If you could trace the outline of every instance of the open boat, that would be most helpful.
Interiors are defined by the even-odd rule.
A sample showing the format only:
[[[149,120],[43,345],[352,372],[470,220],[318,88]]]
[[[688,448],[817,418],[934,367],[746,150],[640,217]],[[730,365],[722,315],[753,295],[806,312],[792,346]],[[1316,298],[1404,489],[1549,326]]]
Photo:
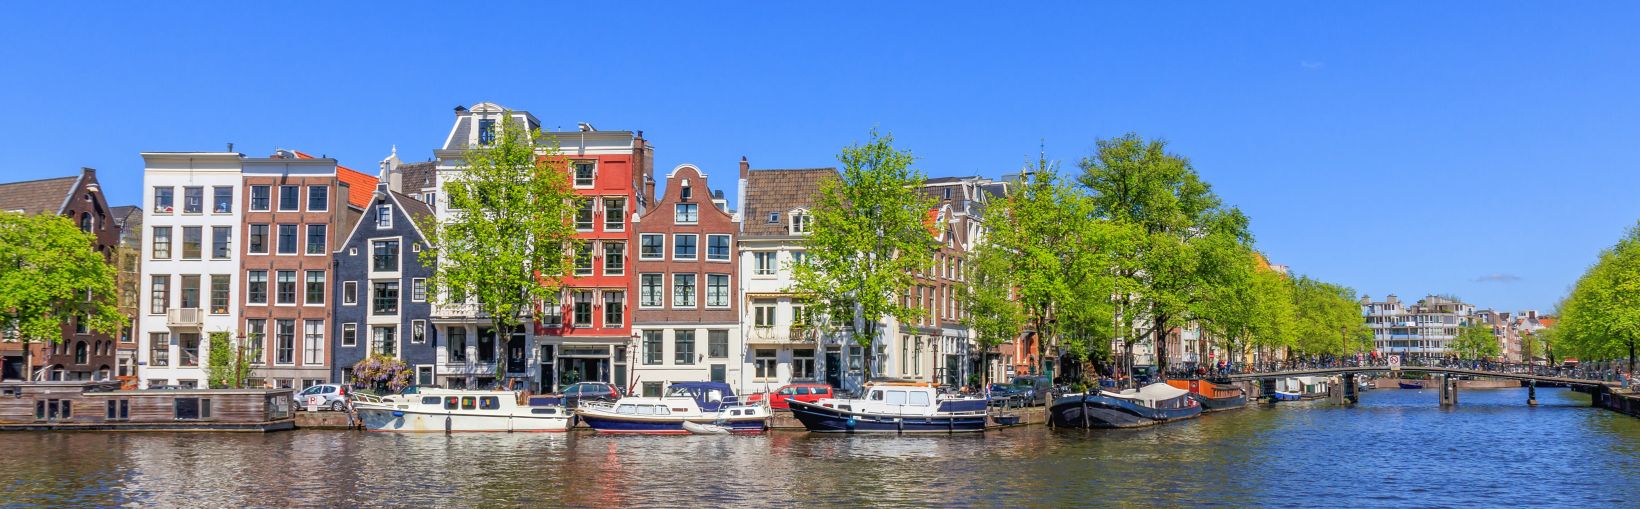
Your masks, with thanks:
[[[477,390],[422,389],[415,393],[392,395],[379,398],[358,397],[352,404],[366,430],[386,432],[504,432],[521,431],[544,432],[564,432],[569,428],[570,412],[561,406],[555,405],[536,406],[520,404],[517,393],[509,391]]]
[[[771,414],[769,407],[764,404],[741,404],[728,384],[720,382],[676,382],[671,385],[665,397],[624,397],[614,402],[583,402],[575,414],[589,426],[602,433],[667,434],[685,434],[694,432],[685,427],[684,423],[707,424],[722,427],[736,433],[756,433],[765,431]]]
[[[1209,412],[1241,408],[1246,405],[1246,395],[1242,388],[1232,384],[1220,383],[1199,379],[1170,379],[1166,383],[1173,387],[1189,391],[1191,398],[1201,404],[1204,412]]]
[[[1050,410],[1053,426],[1060,427],[1109,428],[1127,428],[1153,425],[1171,421],[1193,418],[1199,416],[1203,409],[1200,403],[1190,397],[1191,392],[1163,383],[1154,383],[1137,390],[1131,389],[1117,393],[1102,391],[1092,393],[1067,395],[1055,399]]]
[[[1423,387],[1421,383],[1409,383],[1405,381],[1399,381],[1398,384],[1399,388],[1404,389],[1422,389]]]
[[[864,399],[823,399],[810,403],[793,400],[789,402],[792,413],[810,432],[833,433],[940,433],[977,432],[985,430],[987,401],[981,398],[942,396],[932,387],[916,384],[879,382],[867,385]]]

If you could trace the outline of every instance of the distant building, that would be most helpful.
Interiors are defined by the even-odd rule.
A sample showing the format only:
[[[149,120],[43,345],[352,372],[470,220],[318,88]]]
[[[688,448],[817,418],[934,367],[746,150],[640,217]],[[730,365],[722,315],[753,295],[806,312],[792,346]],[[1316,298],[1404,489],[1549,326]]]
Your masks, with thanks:
[[[474,340],[463,327],[445,333],[432,325],[429,281],[432,271],[421,257],[430,250],[419,225],[434,214],[420,199],[388,190],[396,183],[397,158],[391,157],[383,163],[386,178],[366,200],[362,219],[350,229],[339,233],[338,246],[334,253],[335,280],[330,306],[334,310],[332,378],[339,381],[351,381],[354,365],[374,353],[404,361],[414,372],[414,384],[462,387],[477,385],[477,377],[493,377],[496,348],[493,338],[486,344]]]
[[[1373,338],[1375,349],[1382,354],[1396,354],[1412,357],[1441,357],[1451,355],[1450,343],[1460,333],[1461,329],[1476,320],[1474,306],[1449,296],[1430,295],[1409,306],[1392,294],[1382,301],[1373,301],[1364,295],[1361,300],[1362,312]]]
[[[137,365],[138,343],[136,335],[137,318],[141,313],[140,306],[142,294],[141,285],[141,265],[144,227],[142,222],[143,210],[136,206],[117,206],[111,208],[113,220],[120,232],[119,243],[115,249],[113,258],[118,271],[116,278],[118,308],[121,314],[127,318],[127,324],[121,328],[116,353],[116,377],[137,377]]]
[[[26,354],[18,337],[9,330],[0,339],[0,379],[63,380],[109,380],[115,375],[117,341],[119,336],[93,332],[71,318],[62,324],[62,335],[56,343],[32,342]],[[94,249],[103,255],[105,262],[114,263],[121,236],[115,212],[106,203],[94,169],[83,167],[77,175],[29,181],[0,184],[0,211],[21,213],[29,215],[52,214],[64,216],[95,237]]]

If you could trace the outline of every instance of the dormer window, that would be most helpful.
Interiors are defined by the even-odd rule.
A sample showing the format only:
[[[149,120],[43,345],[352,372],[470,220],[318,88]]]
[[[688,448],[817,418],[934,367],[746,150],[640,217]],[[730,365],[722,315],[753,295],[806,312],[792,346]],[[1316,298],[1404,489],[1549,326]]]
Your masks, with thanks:
[[[491,119],[479,119],[478,142],[480,146],[487,146],[493,144],[495,140],[495,120]]]
[[[943,191],[943,196],[945,200],[950,200],[952,196],[952,190],[949,188],[945,188]]]
[[[698,222],[698,204],[684,204],[680,203],[675,205],[675,223],[682,224],[692,224]]]
[[[778,224],[780,221],[779,216],[781,215],[777,212],[770,212],[768,216],[767,223],[770,224]]]
[[[790,222],[790,233],[795,234],[804,234],[808,233],[812,218],[806,209],[798,209],[793,211],[789,214]]]
[[[393,214],[391,205],[383,203],[377,206],[376,228],[381,229],[388,229],[392,228],[392,223]]]

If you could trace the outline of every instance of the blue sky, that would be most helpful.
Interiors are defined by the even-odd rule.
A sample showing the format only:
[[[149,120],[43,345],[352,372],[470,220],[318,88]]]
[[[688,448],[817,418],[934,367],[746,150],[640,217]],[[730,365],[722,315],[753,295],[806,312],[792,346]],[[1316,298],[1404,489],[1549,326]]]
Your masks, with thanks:
[[[219,4],[94,4],[50,11],[51,1],[11,4],[0,40],[0,98],[13,113],[0,129],[9,156],[0,180],[23,180],[95,167],[115,204],[138,202],[142,151],[237,149],[261,157],[279,146],[326,154],[369,172],[395,143],[406,160],[427,159],[450,127],[453,106],[489,101],[533,112],[549,127],[589,122],[603,129],[642,130],[656,144],[657,170],[697,163],[727,190],[741,155],[762,168],[832,165],[837,148],[862,139],[873,125],[890,130],[930,176],[1011,173],[1044,146],[1069,171],[1100,139],[1130,132],[1169,140],[1229,202],[1250,214],[1259,245],[1274,261],[1376,297],[1452,293],[1484,307],[1548,309],[1596,256],[1640,217],[1636,140],[1640,140],[1640,48],[1632,26],[1640,7],[1632,3],[1533,4],[1508,2],[1219,4],[1073,3],[1023,9],[1001,4],[721,4],[705,8],[636,2],[477,11],[449,2],[389,8],[337,2],[245,9]]]

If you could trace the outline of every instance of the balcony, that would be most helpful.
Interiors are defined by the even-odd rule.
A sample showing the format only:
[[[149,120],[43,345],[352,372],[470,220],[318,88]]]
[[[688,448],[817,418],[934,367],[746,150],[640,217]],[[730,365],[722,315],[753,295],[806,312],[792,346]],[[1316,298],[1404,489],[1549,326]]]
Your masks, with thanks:
[[[167,326],[171,328],[196,329],[201,328],[203,324],[204,313],[202,309],[198,308],[176,308],[167,310]]]
[[[432,316],[446,318],[475,318],[481,316],[481,312],[476,302],[466,302],[462,303],[448,303],[435,305],[432,309]]]

